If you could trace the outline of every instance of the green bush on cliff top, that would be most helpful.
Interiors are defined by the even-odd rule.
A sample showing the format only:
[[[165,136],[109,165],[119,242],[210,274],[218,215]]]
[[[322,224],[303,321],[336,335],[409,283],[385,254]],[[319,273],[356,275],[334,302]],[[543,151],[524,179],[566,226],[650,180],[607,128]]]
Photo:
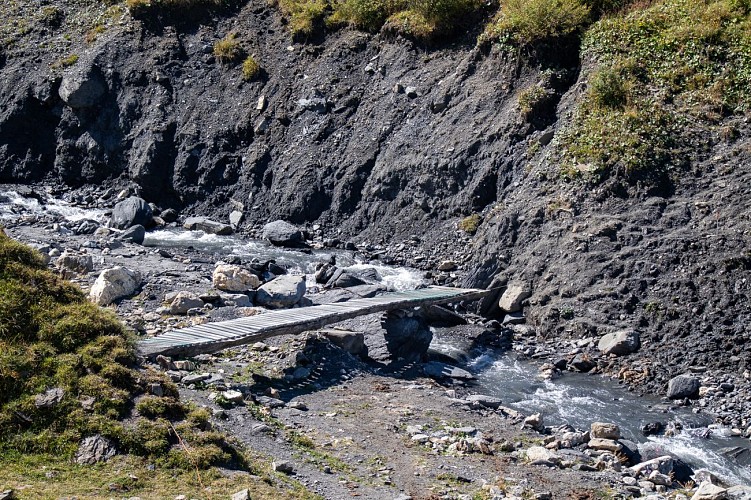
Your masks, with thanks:
[[[88,302],[80,289],[50,273],[35,251],[11,239],[0,231],[0,452],[47,453],[70,457],[84,437],[100,434],[112,440],[120,452],[159,458],[168,464],[204,467],[231,458],[242,460],[220,435],[202,433],[201,428],[206,421],[191,418],[189,409],[179,401],[176,387],[160,373],[136,369],[134,346],[123,326],[113,314]],[[62,398],[50,404],[40,406],[38,397],[53,388],[62,390]],[[164,396],[146,395],[156,383],[161,387]],[[192,448],[191,455],[179,443],[178,436]],[[191,456],[200,457],[199,464]]]

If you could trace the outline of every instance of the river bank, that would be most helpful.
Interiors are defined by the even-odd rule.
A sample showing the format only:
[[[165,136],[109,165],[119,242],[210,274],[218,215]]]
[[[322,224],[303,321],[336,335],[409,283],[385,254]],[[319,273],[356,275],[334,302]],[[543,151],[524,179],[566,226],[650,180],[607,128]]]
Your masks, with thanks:
[[[281,338],[276,342],[194,360],[190,371],[179,376],[200,375],[182,383],[184,396],[215,410],[214,424],[259,449],[279,453],[280,458],[291,461],[299,479],[327,498],[342,498],[353,494],[369,498],[408,494],[415,498],[506,491],[512,495],[551,493],[554,499],[596,491],[618,491],[629,495],[648,487],[623,478],[633,476],[619,465],[602,458],[603,450],[569,453],[559,437],[572,431],[545,410],[547,422],[519,431],[526,417],[538,410],[517,403],[519,398],[502,392],[496,395],[501,401],[487,406],[465,403],[470,392],[488,392],[502,380],[481,364],[484,356],[502,357],[502,350],[474,354],[471,345],[489,349],[477,335],[491,326],[496,338],[514,335],[513,349],[524,358],[541,358],[540,352],[572,354],[554,343],[544,343],[525,333],[525,324],[506,328],[470,315],[477,329],[454,335],[470,341],[452,361],[472,371],[481,383],[442,380],[443,386],[425,377],[425,366],[418,362],[387,367],[337,349],[321,334],[300,338]],[[90,287],[100,270],[117,264],[141,270],[145,281],[140,293],[116,304],[118,315],[143,335],[151,335],[190,323],[229,318],[252,312],[250,307],[207,307],[197,315],[164,314],[165,296],[180,290],[204,295],[211,287],[211,273],[218,260],[249,262],[250,253],[263,258],[266,251],[287,255],[292,272],[314,273],[316,261],[335,256],[343,265],[354,263],[366,253],[388,254],[391,249],[363,248],[359,257],[351,251],[327,249],[322,254],[281,251],[264,244],[180,231],[149,233],[155,246],[154,234],[163,234],[162,243],[152,248],[116,240],[111,235],[75,234],[74,229],[90,218],[106,219],[112,202],[61,203],[43,198],[42,209],[27,195],[24,203],[3,204],[3,222],[14,237],[44,247],[49,254],[68,252],[91,257],[92,269],[72,277],[85,288]],[[461,276],[453,271],[420,272],[406,268],[392,268],[367,260],[359,266],[373,267],[391,279],[390,285],[412,287],[442,274],[456,281]],[[339,327],[384,338],[379,318],[369,318]],[[527,450],[538,445],[548,446],[556,456],[541,459],[547,465],[531,466]],[[333,292],[310,286],[306,296],[315,303]],[[243,401],[216,401],[226,390],[239,390]],[[434,359],[451,362],[452,354],[434,343]],[[446,344],[453,335],[434,330],[433,338]],[[594,418],[588,420],[585,416],[574,425],[586,430]],[[534,363],[522,376],[532,379],[539,365]],[[732,395],[742,400],[744,387],[739,384]],[[736,431],[717,429],[717,438]],[[362,422],[375,422],[363,435]],[[561,465],[568,479],[557,481]],[[730,481],[743,481],[743,476],[731,476]],[[663,423],[675,422],[671,415]],[[565,408],[566,400],[555,402]]]

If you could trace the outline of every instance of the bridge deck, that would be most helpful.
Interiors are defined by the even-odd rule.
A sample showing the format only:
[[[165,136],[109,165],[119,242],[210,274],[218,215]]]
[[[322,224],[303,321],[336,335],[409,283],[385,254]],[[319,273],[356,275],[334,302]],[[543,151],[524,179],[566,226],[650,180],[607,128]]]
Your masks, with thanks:
[[[355,299],[343,302],[291,309],[270,311],[255,316],[205,324],[173,330],[152,338],[143,339],[137,343],[138,353],[143,356],[152,357],[160,354],[189,356],[205,353],[210,353],[234,346],[257,342],[275,336],[299,333],[320,328],[330,324],[363,315],[385,311],[426,305],[477,299],[487,294],[485,290],[451,288],[434,286],[411,291],[387,293],[373,298]]]

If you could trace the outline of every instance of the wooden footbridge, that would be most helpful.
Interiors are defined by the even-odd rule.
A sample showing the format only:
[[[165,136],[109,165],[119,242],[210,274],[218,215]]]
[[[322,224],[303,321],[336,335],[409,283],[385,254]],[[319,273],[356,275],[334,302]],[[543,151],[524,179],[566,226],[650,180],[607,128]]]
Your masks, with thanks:
[[[386,293],[372,298],[353,299],[345,302],[283,310],[276,310],[250,317],[198,325],[170,331],[155,337],[144,339],[137,343],[137,349],[140,355],[146,357],[153,357],[160,354],[190,356],[205,353],[212,353],[229,347],[257,342],[275,336],[300,333],[321,328],[327,325],[355,317],[389,310],[410,308],[419,306],[478,299],[486,295],[490,291],[473,289],[464,289],[434,286],[410,291]]]

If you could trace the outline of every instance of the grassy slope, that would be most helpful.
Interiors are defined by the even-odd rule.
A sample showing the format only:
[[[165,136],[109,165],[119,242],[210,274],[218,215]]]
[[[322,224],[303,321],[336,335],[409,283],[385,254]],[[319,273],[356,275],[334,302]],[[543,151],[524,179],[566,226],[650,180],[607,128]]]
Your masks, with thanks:
[[[208,410],[194,408],[179,401],[176,386],[160,373],[140,369],[135,363],[133,344],[128,333],[113,314],[88,302],[80,289],[50,273],[36,252],[0,233],[0,401],[0,490],[10,487],[27,489],[30,496],[47,497],[53,492],[91,496],[106,496],[110,484],[123,484],[131,491],[140,491],[158,497],[161,489],[184,484],[182,493],[199,492],[209,484],[226,491],[248,483],[248,479],[226,480],[207,468],[222,464],[247,473],[263,474],[270,469],[265,461],[238,448],[223,435],[210,430]],[[121,454],[131,455],[91,468],[72,465],[72,458],[81,439],[99,433],[112,441]],[[295,486],[279,488],[257,480],[251,481],[253,488],[286,496],[306,496],[305,491]],[[47,407],[37,407],[36,397],[51,388],[63,389],[61,401]]]

